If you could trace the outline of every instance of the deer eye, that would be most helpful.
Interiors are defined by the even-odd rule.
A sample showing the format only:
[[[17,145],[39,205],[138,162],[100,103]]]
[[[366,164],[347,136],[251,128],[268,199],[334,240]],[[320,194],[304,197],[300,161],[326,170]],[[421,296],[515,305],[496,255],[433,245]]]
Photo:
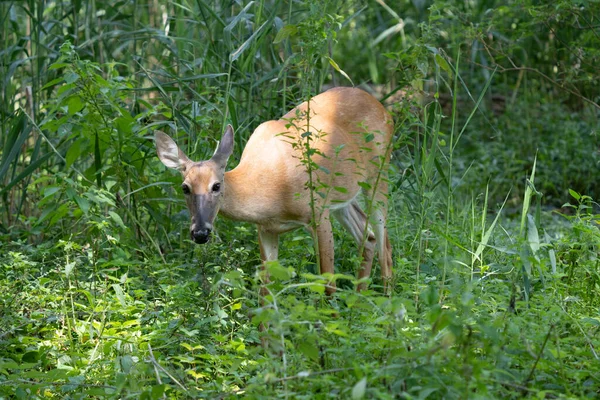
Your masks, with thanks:
[[[221,184],[218,182],[216,183],[214,183],[212,187],[212,191],[216,193],[217,192],[219,192],[221,188]]]
[[[186,184],[182,184],[182,189],[183,193],[187,195],[190,194],[190,187]]]

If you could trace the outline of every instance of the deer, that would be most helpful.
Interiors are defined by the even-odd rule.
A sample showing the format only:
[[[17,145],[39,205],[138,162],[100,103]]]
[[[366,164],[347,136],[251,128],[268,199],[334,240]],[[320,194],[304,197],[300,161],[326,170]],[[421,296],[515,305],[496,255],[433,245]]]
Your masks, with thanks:
[[[278,259],[279,235],[303,227],[309,230],[318,245],[320,274],[334,273],[334,243],[331,220],[335,218],[349,233],[362,251],[362,260],[359,269],[357,290],[364,290],[371,273],[374,256],[378,254],[384,288],[388,294],[392,275],[392,250],[386,226],[388,207],[388,189],[387,170],[391,154],[394,127],[392,117],[376,98],[359,88],[337,87],[326,91],[297,106],[278,120],[265,121],[257,127],[249,138],[237,166],[229,171],[225,171],[234,146],[234,129],[228,124],[212,157],[206,161],[195,162],[189,159],[170,136],[160,131],[155,131],[155,143],[158,157],[166,167],[180,171],[183,179],[181,187],[191,216],[190,237],[196,244],[203,244],[209,241],[217,214],[232,219],[256,224],[263,270],[267,263]],[[310,167],[301,161],[307,157],[307,148],[297,143],[310,143]],[[326,286],[326,293],[331,296],[336,290],[335,282],[331,279]],[[368,210],[364,211],[360,203],[361,191]]]

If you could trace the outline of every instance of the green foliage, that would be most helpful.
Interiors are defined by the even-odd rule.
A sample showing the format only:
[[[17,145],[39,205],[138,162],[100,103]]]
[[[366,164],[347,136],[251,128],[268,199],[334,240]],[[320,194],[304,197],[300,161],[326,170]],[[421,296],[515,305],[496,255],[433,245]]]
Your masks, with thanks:
[[[325,2],[267,0],[226,3],[218,1],[137,3],[86,1],[0,3],[0,398],[383,398],[578,398],[598,396],[599,370],[597,348],[600,232],[598,206],[598,88],[598,2],[471,1]],[[395,258],[393,295],[385,296],[376,270],[369,291],[355,293],[359,249],[336,229],[336,275],[318,276],[316,252],[307,233],[297,231],[283,238],[279,261],[266,265],[272,280],[262,303],[255,227],[219,219],[216,241],[196,248],[188,239],[188,216],[176,190],[178,177],[161,166],[150,139],[153,129],[170,130],[187,154],[199,159],[208,156],[226,121],[235,126],[237,155],[254,127],[319,92],[324,84],[353,83],[379,94],[394,113],[397,129],[389,178],[391,188],[389,230]],[[347,189],[313,181],[316,195]],[[335,280],[339,289],[333,297],[323,295],[328,280]],[[308,136],[304,167],[315,170]],[[559,213],[548,213],[548,206],[562,206]]]
[[[569,203],[564,205],[566,210],[576,210],[573,215],[566,214],[562,215],[569,221],[571,228],[565,231],[557,242],[556,249],[557,262],[563,266],[566,291],[575,299],[579,298],[591,306],[598,304],[597,291],[600,286],[600,260],[598,256],[600,252],[600,235],[598,215],[593,212],[594,206],[598,207],[589,196],[582,195],[570,189],[570,193],[576,202],[576,206]]]

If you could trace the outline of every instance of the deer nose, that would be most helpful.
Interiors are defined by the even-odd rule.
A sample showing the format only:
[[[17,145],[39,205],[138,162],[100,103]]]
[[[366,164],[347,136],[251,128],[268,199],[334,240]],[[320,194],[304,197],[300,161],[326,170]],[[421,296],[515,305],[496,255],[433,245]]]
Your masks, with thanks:
[[[191,234],[192,240],[198,244],[203,244],[207,243],[210,237],[211,232],[211,228],[199,228],[201,229],[196,229],[191,231]]]

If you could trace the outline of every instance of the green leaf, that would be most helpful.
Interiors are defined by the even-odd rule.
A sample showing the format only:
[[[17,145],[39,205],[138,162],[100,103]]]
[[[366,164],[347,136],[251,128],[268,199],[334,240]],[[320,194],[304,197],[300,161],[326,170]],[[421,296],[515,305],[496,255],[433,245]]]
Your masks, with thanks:
[[[135,123],[135,120],[128,115],[123,115],[119,117],[114,121],[117,128],[120,132],[129,136],[132,134],[132,128]]]
[[[531,184],[526,185],[523,203],[521,215],[520,232],[522,235],[526,226],[527,215],[531,203],[531,199],[533,195],[532,185],[535,180],[535,176],[537,160],[537,154],[534,159],[532,170],[529,180]]]
[[[64,78],[66,83],[69,84],[76,82],[80,77],[79,75],[73,72],[68,72],[65,76]]]
[[[0,195],[9,190],[21,181],[31,175],[34,170],[35,170],[49,159],[54,153],[46,153],[41,157],[31,163],[18,175],[13,179],[12,179],[10,183],[3,187],[0,191]]]
[[[231,21],[228,25],[224,27],[223,31],[224,35],[225,43],[230,47],[232,42],[231,37],[231,33],[236,26],[240,23],[240,21],[244,20],[248,21],[250,14],[247,12],[254,3],[254,1],[250,1]]]
[[[370,190],[372,187],[369,183],[365,182],[360,182],[359,180],[358,184],[360,187],[366,190]]]
[[[151,398],[154,400],[157,400],[162,398],[165,391],[165,384],[159,384],[161,385],[156,385],[152,386],[151,394]]]
[[[438,66],[452,77],[453,72],[452,69],[446,60],[438,53],[439,54],[435,54],[435,61]]]
[[[319,294],[323,294],[325,291],[325,286],[322,284],[312,284],[308,286],[310,290],[311,290]]]
[[[437,389],[439,388],[425,388],[419,392],[419,399],[424,399],[428,398],[431,394],[439,390]]]
[[[84,108],[84,104],[82,100],[79,96],[70,96],[66,102],[68,106],[68,112],[71,116],[82,110]]]
[[[537,227],[534,220],[532,216],[528,214],[527,217],[527,236],[528,242],[532,251],[534,255],[537,253],[541,246]]]
[[[497,212],[495,218],[490,226],[486,232],[484,233],[476,251],[473,256],[473,260],[474,259],[482,260],[480,257],[484,250],[487,246],[492,233],[494,229],[509,198],[509,194],[507,194],[503,204]],[[486,193],[485,198],[487,204],[488,191],[486,187]]]
[[[355,400],[361,399],[364,397],[366,390],[367,379],[365,377],[355,384],[352,390],[352,399]]]
[[[19,364],[18,364],[13,360],[8,360],[4,361],[0,361],[0,369],[17,369],[19,368]]]
[[[236,61],[241,55],[250,45],[255,39],[269,21],[267,21],[261,25],[239,48],[237,50],[230,54],[229,60],[232,62]]]
[[[312,360],[315,361],[319,360],[319,350],[314,340],[307,339],[309,340],[302,340],[298,345],[298,350],[307,357]]]
[[[569,194],[578,201],[581,199],[581,195],[575,191],[571,189],[569,189]]]
[[[48,69],[51,70],[63,68],[67,67],[71,64],[58,62],[49,66]]]
[[[123,229],[125,229],[126,231],[127,228],[124,223],[120,216],[115,212],[113,211],[109,211],[108,213],[114,222]]]
[[[21,112],[19,116],[14,118],[11,129],[6,140],[3,145],[2,154],[2,160],[0,164],[0,182],[13,162],[13,161],[17,160],[23,146],[31,131],[31,125],[26,123],[25,115]]]
[[[78,196],[75,196],[74,199],[76,203],[80,209],[84,214],[87,214],[90,208],[90,202],[86,199],[82,197]]]
[[[319,170],[320,170],[327,174],[330,174],[330,170],[325,167],[321,166],[319,166]]]
[[[22,360],[24,362],[30,363],[34,363],[38,361],[40,357],[39,356],[39,352],[37,351],[30,351],[22,355]]]
[[[71,167],[76,160],[82,155],[82,151],[81,146],[82,144],[86,139],[82,137],[74,142],[73,143],[68,149],[66,154],[65,156],[66,166],[65,166],[67,169]]]
[[[77,291],[80,293],[81,293],[87,298],[89,306],[92,307],[94,306],[94,299],[92,295],[88,290],[81,289]]]
[[[120,358],[120,364],[123,372],[125,373],[129,373],[131,369],[134,365],[135,363],[131,355],[127,354],[121,357]]]
[[[18,399],[26,399],[30,397],[25,390],[21,387],[17,387],[15,391],[15,397]]]
[[[115,292],[117,298],[123,307],[127,306],[126,305],[125,299],[125,295],[120,285],[118,284],[112,284],[112,286]]]
[[[334,185],[334,190],[335,190],[341,193],[345,193],[344,194],[348,193],[348,191],[345,187],[335,186]]]
[[[328,60],[331,66],[343,76],[354,86],[354,84],[353,82],[347,73],[341,69],[337,63],[331,58],[330,57],[326,57]]]
[[[71,273],[75,266],[75,262],[71,262],[66,264],[64,270],[65,274],[67,277],[70,276]]]
[[[55,85],[64,81],[64,78],[61,76],[62,77],[58,78],[52,80],[44,85],[40,90],[42,91],[51,87],[55,86]]]
[[[269,274],[273,280],[278,281],[288,280],[292,278],[295,274],[295,269],[290,267],[288,268],[284,267],[277,261],[267,261],[266,264],[266,268]]]
[[[278,31],[276,36],[273,42],[274,44],[278,44],[280,43],[287,38],[295,36],[298,31],[298,29],[296,25],[294,25],[290,24],[285,26]]]
[[[44,195],[43,193],[44,198],[51,196],[58,192],[61,188],[62,187],[56,186],[48,186],[44,191]]]
[[[72,200],[77,196],[77,194],[75,190],[71,187],[70,186],[66,188],[65,192],[68,198]]]

